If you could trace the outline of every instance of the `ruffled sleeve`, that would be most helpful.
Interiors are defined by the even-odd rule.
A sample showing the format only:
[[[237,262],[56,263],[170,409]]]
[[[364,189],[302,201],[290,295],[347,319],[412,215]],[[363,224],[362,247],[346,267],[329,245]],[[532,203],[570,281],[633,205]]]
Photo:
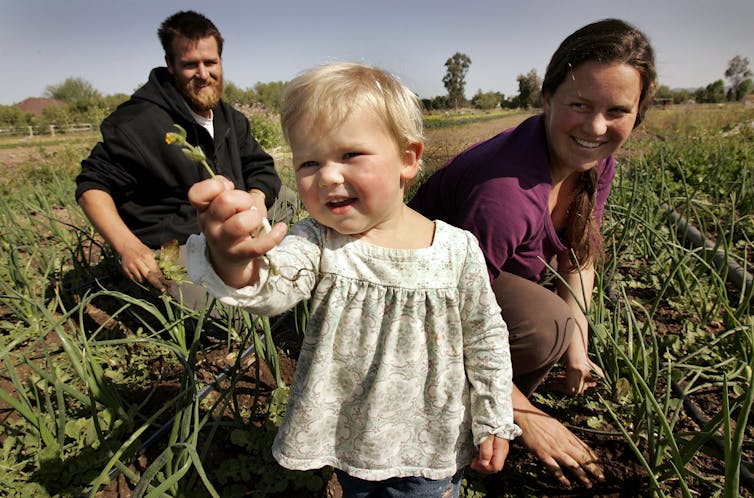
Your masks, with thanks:
[[[266,316],[274,316],[283,313],[299,302],[310,297],[315,285],[321,251],[322,231],[316,223],[306,220],[295,225],[292,230],[279,245],[260,258],[260,276],[258,284],[237,289],[224,283],[212,267],[207,255],[206,238],[202,235],[192,235],[187,242],[187,256],[188,278],[194,283],[205,286],[209,294],[225,304],[247,308],[255,314]]]
[[[464,359],[467,377],[471,386],[470,391],[470,399],[472,419],[472,431],[474,443],[478,446],[491,434],[506,439],[513,439],[521,434],[521,429],[513,422],[512,389],[512,371],[507,327],[502,318],[500,310],[488,280],[484,258],[476,240],[469,233],[467,258],[462,273],[464,277],[460,281],[460,300],[463,323]]]

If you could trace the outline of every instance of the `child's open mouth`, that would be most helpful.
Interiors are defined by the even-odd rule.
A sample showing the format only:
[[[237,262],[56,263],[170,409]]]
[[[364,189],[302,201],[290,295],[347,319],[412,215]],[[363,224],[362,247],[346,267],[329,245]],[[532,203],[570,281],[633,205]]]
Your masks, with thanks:
[[[355,198],[346,198],[344,199],[337,200],[335,201],[331,201],[327,202],[327,206],[332,209],[343,207],[350,205],[355,202]]]
[[[343,215],[348,211],[350,206],[356,202],[356,198],[349,197],[330,201],[326,203],[326,207],[329,209],[332,214],[339,215]]]

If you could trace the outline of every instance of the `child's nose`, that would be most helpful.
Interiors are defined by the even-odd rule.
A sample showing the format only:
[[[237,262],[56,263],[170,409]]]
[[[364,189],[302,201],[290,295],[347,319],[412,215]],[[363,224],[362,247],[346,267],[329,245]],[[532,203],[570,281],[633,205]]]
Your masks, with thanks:
[[[339,165],[331,162],[328,162],[319,167],[319,187],[326,187],[343,183],[343,176],[341,171]]]

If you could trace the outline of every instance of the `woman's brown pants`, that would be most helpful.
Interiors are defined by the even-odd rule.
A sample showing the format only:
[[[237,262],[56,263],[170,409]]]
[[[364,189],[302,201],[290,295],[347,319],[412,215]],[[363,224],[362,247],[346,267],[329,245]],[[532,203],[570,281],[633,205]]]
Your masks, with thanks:
[[[514,383],[523,394],[530,396],[542,382],[554,364],[558,361],[568,348],[573,331],[574,319],[565,301],[554,292],[541,285],[510,273],[503,272],[493,281],[492,286],[502,311],[502,316],[508,327]]]

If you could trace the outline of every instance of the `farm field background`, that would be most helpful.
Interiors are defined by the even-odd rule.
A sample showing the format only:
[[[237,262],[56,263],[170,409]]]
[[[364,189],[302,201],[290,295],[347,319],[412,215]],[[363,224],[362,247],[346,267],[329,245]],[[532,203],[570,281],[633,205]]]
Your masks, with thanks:
[[[210,301],[204,310],[189,310],[152,289],[123,280],[113,254],[95,234],[73,201],[74,178],[83,159],[100,136],[89,134],[0,139],[0,258],[0,496],[223,496],[334,496],[329,470],[294,474],[277,466],[268,451],[284,408],[307,310],[301,306],[280,317],[255,317],[238,310],[223,310]],[[718,106],[691,105],[652,110],[618,156],[619,166],[603,224],[606,250],[589,315],[594,336],[591,352],[607,377],[586,395],[571,399],[545,386],[534,401],[567,425],[597,451],[608,479],[591,490],[561,487],[526,451],[514,443],[503,473],[485,478],[467,473],[463,496],[751,496],[754,485],[754,424],[749,415],[754,398],[754,324],[751,276],[754,260],[754,108],[733,104]],[[426,174],[463,149],[525,119],[529,114],[470,114],[427,116]],[[289,156],[281,146],[273,151],[283,179],[292,185]],[[167,276],[179,282],[184,272],[170,261],[167,249],[161,263]]]

